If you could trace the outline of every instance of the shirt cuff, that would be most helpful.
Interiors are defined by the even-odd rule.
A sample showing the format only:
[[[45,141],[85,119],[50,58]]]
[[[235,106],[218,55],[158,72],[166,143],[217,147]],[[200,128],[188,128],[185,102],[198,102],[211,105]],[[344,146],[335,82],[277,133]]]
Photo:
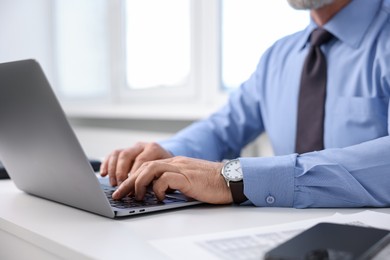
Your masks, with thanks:
[[[256,206],[271,207],[293,207],[294,199],[294,190],[295,168],[297,154],[292,154],[292,155],[269,157],[247,158],[240,158],[244,179],[244,193],[251,202]]]

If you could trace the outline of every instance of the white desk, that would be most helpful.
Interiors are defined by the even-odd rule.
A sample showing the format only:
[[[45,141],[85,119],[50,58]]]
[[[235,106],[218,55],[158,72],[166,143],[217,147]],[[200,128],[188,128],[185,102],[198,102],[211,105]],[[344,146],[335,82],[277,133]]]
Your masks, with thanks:
[[[202,205],[193,207],[114,220],[103,217],[45,200],[28,195],[16,188],[11,180],[0,180],[0,259],[124,259],[167,259],[147,242],[153,239],[160,239],[191,235],[195,235],[285,223],[313,218],[329,216],[336,212],[347,213],[356,213],[363,210],[357,209],[302,209],[280,208],[266,208]],[[390,214],[390,208],[373,210]]]

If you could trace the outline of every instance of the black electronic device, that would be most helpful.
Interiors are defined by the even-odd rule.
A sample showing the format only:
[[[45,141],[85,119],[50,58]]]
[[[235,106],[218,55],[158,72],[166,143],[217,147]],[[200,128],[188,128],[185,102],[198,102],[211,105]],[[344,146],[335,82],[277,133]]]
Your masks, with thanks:
[[[2,163],[0,161],[0,179],[9,179],[9,176]]]
[[[390,243],[390,231],[381,229],[359,226],[343,224],[325,223],[319,223],[272,249],[266,253],[265,258],[267,260],[342,260],[361,260],[370,259]]]

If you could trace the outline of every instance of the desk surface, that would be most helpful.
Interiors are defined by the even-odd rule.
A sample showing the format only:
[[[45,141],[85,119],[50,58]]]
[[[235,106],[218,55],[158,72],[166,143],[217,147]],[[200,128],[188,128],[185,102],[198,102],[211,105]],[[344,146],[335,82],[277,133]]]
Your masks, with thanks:
[[[117,257],[121,259],[133,258],[138,259],[165,259],[163,255],[149,244],[149,240],[171,238],[190,235],[199,235],[245,228],[267,226],[320,217],[330,216],[336,212],[347,213],[357,213],[363,209],[312,209],[268,208],[201,205],[192,207],[113,220],[29,195],[17,189],[11,180],[0,180],[0,258],[4,259],[15,254],[18,249],[23,247],[31,250],[31,254],[27,254],[26,258],[31,257],[32,252],[43,252],[47,255],[47,259],[59,258],[72,259],[113,259]],[[373,210],[390,214],[390,208]],[[4,244],[4,239],[10,240]],[[24,257],[19,255],[19,259]]]

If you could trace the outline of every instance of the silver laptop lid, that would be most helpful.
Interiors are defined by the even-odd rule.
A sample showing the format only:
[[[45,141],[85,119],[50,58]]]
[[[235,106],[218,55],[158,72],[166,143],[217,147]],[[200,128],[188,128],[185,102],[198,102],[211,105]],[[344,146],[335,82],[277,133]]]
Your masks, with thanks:
[[[105,195],[101,189],[98,181],[72,129],[69,124],[63,111],[39,64],[34,59],[0,64],[0,158],[7,170],[11,178],[19,189],[31,194],[109,217],[114,217],[114,213]]]

